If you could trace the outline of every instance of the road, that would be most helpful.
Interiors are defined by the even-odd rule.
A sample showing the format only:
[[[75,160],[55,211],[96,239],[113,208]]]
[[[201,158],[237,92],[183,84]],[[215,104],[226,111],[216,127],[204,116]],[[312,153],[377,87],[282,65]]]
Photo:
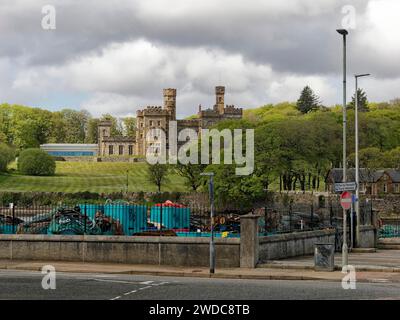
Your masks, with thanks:
[[[41,285],[43,274],[36,272],[1,270],[0,275],[0,299],[58,299],[65,300],[83,299],[124,300],[131,299],[135,300],[148,299],[162,300],[167,299],[178,300],[191,299],[196,300],[219,299],[227,300],[246,299],[252,300],[263,299],[395,299],[400,299],[400,283],[358,283],[355,290],[342,290],[340,282],[310,281],[298,281],[223,279],[162,277],[133,275],[89,274],[56,273],[56,290],[44,290]]]

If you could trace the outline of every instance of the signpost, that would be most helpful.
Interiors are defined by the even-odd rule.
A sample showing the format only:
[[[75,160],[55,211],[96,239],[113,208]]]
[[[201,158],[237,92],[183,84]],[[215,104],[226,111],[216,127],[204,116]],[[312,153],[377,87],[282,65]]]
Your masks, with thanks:
[[[335,183],[334,186],[335,192],[339,192],[350,191],[355,191],[357,187],[357,186],[356,182],[346,182],[342,183]]]
[[[340,197],[340,203],[343,209],[346,210],[350,209],[352,205],[353,199],[351,192],[346,191],[342,193]]]

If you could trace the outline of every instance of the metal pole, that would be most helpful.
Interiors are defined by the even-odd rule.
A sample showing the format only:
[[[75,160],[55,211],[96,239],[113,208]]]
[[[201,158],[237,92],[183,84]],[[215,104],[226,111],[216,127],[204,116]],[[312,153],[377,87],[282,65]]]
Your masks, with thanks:
[[[346,141],[347,135],[346,129],[347,123],[346,100],[346,35],[349,33],[343,29],[341,30],[337,30],[343,37],[343,182],[347,182],[347,167],[346,163],[347,157],[347,145]],[[342,258],[342,265],[344,266],[348,265],[348,255],[347,234],[347,230],[346,211],[347,210],[343,209],[343,235]]]
[[[359,109],[358,100],[358,78],[360,77],[369,76],[369,74],[360,74],[355,76],[355,171],[356,193],[355,211],[356,213],[356,245],[358,246],[360,242],[360,214],[359,193],[359,175],[360,177],[359,170],[359,128],[358,113]]]
[[[216,261],[215,257],[215,253],[214,232],[214,186],[213,175],[211,175],[210,178],[210,187],[211,217],[211,230],[210,243],[210,273],[215,273],[215,261]]]
[[[356,219],[356,246],[359,246],[360,242],[360,216],[359,193],[359,142],[358,119],[358,78],[359,77],[355,76],[355,171],[356,193],[355,205]]]
[[[210,208],[210,220],[211,218],[210,227],[210,270],[209,270],[211,274],[215,273],[215,268],[216,260],[215,253],[214,232],[214,182],[213,178],[214,174],[213,172],[204,172],[199,175],[204,176],[208,176],[209,178],[209,186]]]
[[[354,225],[353,210],[354,206],[352,201],[351,205],[350,222],[350,248],[352,249],[354,246]]]

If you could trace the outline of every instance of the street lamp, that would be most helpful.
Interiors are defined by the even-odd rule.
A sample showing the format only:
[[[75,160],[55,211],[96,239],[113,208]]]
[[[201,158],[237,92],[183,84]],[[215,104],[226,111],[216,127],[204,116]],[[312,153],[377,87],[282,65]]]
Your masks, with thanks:
[[[210,217],[211,217],[210,230],[211,235],[210,236],[210,273],[215,273],[215,253],[214,232],[214,183],[213,179],[214,177],[214,173],[212,172],[204,172],[199,175],[204,176],[209,176],[209,186],[210,208],[210,212],[211,210]]]
[[[359,246],[360,242],[360,215],[359,194],[359,189],[360,191],[359,182],[359,141],[358,118],[358,78],[369,76],[371,74],[356,74],[355,77],[355,171],[356,193],[356,200],[355,204],[356,218],[356,245]]]
[[[347,182],[346,159],[347,157],[346,152],[347,152],[346,137],[347,115],[346,110],[346,36],[348,35],[348,31],[344,29],[338,29],[336,30],[343,38],[343,183]],[[344,266],[348,265],[348,255],[347,236],[347,232],[346,209],[343,209],[343,235],[342,258],[342,265]]]
[[[130,169],[129,169],[127,170],[126,171],[126,191],[128,194],[129,186],[129,173]]]

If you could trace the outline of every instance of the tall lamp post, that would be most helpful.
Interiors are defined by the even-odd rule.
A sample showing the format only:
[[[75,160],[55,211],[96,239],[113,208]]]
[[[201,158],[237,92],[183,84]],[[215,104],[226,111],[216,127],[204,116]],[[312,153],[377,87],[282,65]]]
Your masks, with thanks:
[[[210,271],[211,274],[215,273],[215,253],[214,232],[214,182],[213,177],[214,179],[214,173],[212,172],[204,172],[199,175],[205,176],[209,176],[209,186],[210,208],[210,215],[211,219],[210,228]]]
[[[346,100],[346,36],[348,35],[348,31],[344,29],[339,29],[335,30],[343,37],[343,183],[347,182],[347,174],[346,161],[347,157],[346,152],[347,152],[346,137],[347,132],[346,131],[347,123]],[[343,209],[343,234],[342,257],[342,265],[344,266],[348,265],[348,256],[347,233],[347,228],[346,211],[347,210]]]
[[[356,74],[355,77],[355,171],[356,193],[356,200],[355,204],[356,218],[356,245],[359,246],[360,242],[360,215],[359,194],[360,189],[359,184],[359,141],[358,118],[358,78],[363,77],[369,76],[371,74]]]

